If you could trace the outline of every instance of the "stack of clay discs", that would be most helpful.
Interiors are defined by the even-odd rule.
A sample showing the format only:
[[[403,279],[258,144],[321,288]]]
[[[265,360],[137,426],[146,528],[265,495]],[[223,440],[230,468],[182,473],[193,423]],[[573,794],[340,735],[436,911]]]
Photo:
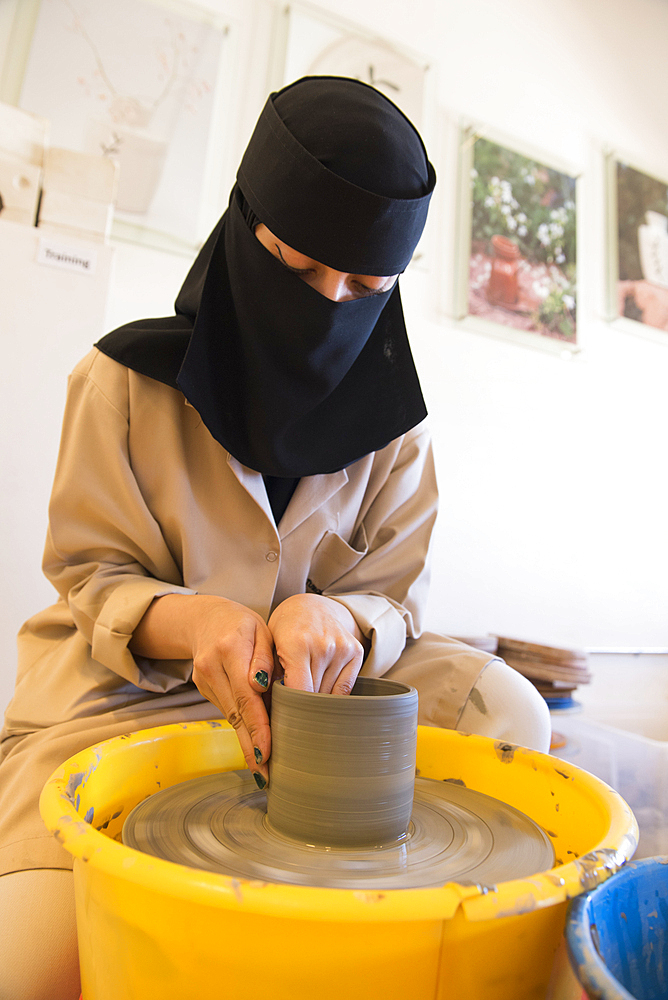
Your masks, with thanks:
[[[497,653],[511,666],[530,680],[547,700],[569,698],[579,685],[591,682],[587,653],[583,650],[549,646],[498,636]]]
[[[591,677],[588,666],[588,654],[583,650],[550,646],[499,636],[485,636],[476,638],[463,638],[459,640],[479,649],[496,654],[512,667],[529,679],[547,701],[569,699],[580,684],[590,683]]]

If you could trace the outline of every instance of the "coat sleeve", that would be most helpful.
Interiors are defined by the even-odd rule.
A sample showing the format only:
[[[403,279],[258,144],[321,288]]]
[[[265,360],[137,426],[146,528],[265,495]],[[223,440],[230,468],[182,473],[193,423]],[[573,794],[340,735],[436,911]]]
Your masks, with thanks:
[[[154,598],[169,593],[194,593],[183,585],[182,575],[140,490],[132,469],[128,444],[128,393],[127,370],[119,365],[109,366],[99,384],[91,377],[97,351],[90,354],[70,376],[60,449],[49,510],[49,526],[42,569],[70,610],[74,625],[90,645],[93,658],[125,679],[146,690],[160,692],[169,690],[189,679],[191,662],[136,659],[127,648],[134,630]]]
[[[378,676],[387,671],[399,658],[408,638],[418,638],[422,630],[429,583],[429,548],[438,505],[438,496],[430,437],[424,424],[403,436],[390,471],[379,489],[363,507],[353,546],[363,557],[323,593],[345,605],[352,613],[364,635],[372,641],[363,670],[364,675]]]

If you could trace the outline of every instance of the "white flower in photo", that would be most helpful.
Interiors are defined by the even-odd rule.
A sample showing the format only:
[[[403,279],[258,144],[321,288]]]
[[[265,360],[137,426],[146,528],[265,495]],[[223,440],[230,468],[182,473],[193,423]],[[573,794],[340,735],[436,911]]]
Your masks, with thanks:
[[[573,310],[575,306],[575,299],[572,295],[564,294],[563,297],[563,301],[567,309]]]
[[[551,264],[550,269],[550,273],[555,285],[563,290],[570,289],[571,287],[569,280],[557,266]]]

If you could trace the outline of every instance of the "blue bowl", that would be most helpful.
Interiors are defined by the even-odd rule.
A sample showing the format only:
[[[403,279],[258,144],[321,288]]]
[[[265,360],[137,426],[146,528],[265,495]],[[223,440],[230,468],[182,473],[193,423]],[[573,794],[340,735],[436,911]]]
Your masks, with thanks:
[[[666,1000],[668,996],[668,855],[628,863],[607,881],[589,893],[575,898],[570,904],[566,926],[566,939],[573,969],[591,1000]]]

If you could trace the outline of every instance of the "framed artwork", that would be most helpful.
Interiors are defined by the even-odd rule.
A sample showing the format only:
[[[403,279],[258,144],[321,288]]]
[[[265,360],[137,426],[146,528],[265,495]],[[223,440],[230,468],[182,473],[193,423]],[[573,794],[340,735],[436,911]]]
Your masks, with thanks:
[[[608,188],[608,316],[625,329],[668,343],[668,215],[668,182],[641,170],[614,154],[609,154],[606,161]]]
[[[427,58],[399,46],[355,24],[305,2],[292,2],[285,5],[279,27],[272,77],[277,88],[305,76],[314,75],[348,76],[372,85],[397,105],[417,128],[426,144],[433,100],[432,79]],[[428,225],[409,266],[426,269],[429,259],[428,246],[430,230]]]
[[[425,128],[428,64],[427,60],[359,27],[307,3],[293,2],[285,6],[278,53],[279,63],[276,68],[277,86],[283,86],[303,76],[314,75],[336,75],[353,77],[374,86],[399,106],[421,133]]]
[[[460,129],[460,180],[456,293],[456,316],[472,329],[570,357],[580,350],[577,321],[577,175],[570,169],[475,126]]]
[[[174,0],[28,0],[19,9],[14,35],[25,40],[24,60],[14,68],[17,105],[50,121],[49,145],[111,157],[119,163],[119,184],[113,231],[115,237],[191,254],[209,232],[218,217],[228,191],[221,191],[227,120],[232,110],[236,28],[234,19]]]

